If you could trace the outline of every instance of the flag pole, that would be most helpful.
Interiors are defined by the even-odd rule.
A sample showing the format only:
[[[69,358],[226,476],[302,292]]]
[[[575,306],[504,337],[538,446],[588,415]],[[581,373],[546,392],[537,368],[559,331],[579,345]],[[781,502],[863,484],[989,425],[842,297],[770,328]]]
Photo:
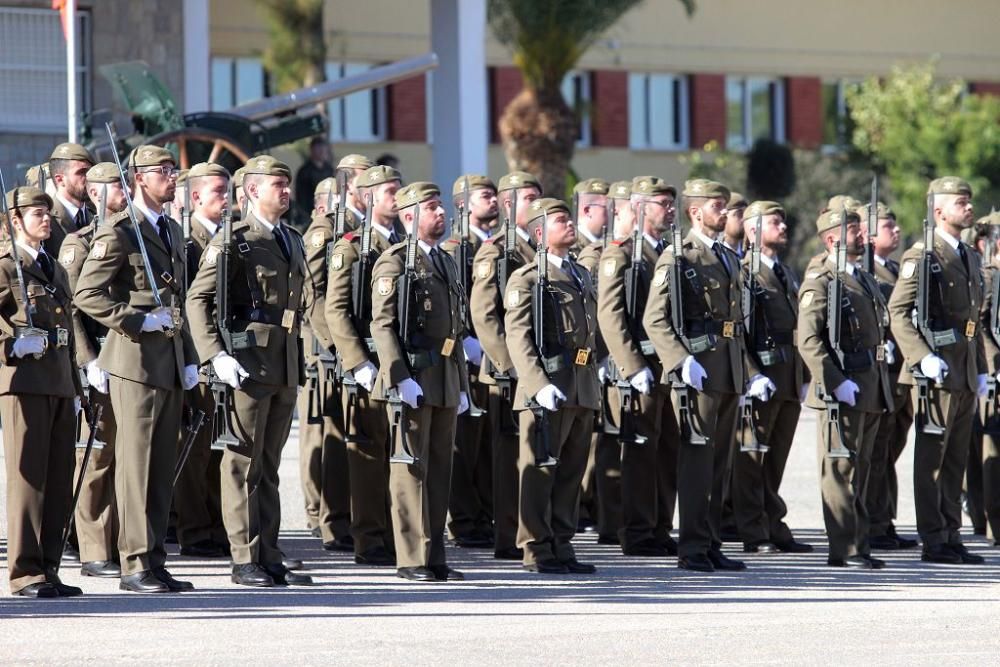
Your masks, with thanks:
[[[65,0],[63,19],[63,24],[66,40],[67,80],[67,105],[68,141],[75,143],[78,141],[78,129],[77,116],[78,102],[77,79],[77,50],[76,45],[77,31],[76,14],[77,0]]]

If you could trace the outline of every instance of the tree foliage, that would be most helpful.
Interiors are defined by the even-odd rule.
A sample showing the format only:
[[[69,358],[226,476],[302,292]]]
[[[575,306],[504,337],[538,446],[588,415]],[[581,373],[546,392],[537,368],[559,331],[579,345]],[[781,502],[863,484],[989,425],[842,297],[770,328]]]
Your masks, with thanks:
[[[936,78],[935,62],[907,68],[896,67],[888,77],[872,77],[847,92],[847,101],[855,127],[852,139],[854,146],[887,176],[896,200],[891,202],[904,229],[911,233],[916,232],[926,214],[926,191],[929,180],[946,175],[958,176],[970,181],[978,214],[987,212],[1000,198],[1000,98],[966,93],[967,85],[961,80],[942,81]]]
[[[254,0],[264,12],[268,28],[269,42],[263,54],[263,65],[270,74],[275,93],[285,93],[302,87],[314,85],[325,80],[326,47],[323,30],[323,12],[324,0]]]

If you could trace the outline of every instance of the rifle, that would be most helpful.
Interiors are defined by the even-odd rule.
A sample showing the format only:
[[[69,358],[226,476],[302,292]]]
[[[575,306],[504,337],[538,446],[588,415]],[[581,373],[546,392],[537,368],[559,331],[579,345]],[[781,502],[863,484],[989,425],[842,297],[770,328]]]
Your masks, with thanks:
[[[840,239],[833,244],[836,261],[836,271],[833,279],[827,285],[827,335],[829,347],[840,369],[845,370],[845,353],[841,344],[841,334],[843,307],[851,308],[850,300],[843,295],[843,279],[847,263],[847,207],[841,207]],[[840,405],[830,387],[824,387],[823,401],[826,407],[826,419],[825,424],[828,446],[827,455],[831,458],[851,458],[851,451],[843,445],[843,433],[839,413]],[[850,324],[855,331],[858,327],[852,313]]]
[[[462,290],[464,306],[464,325],[467,333],[474,332],[468,301],[472,279],[472,272],[473,256],[470,239],[471,230],[470,225],[471,207],[469,201],[470,194],[468,177],[466,175],[463,186],[462,203],[458,210],[460,225],[460,242],[458,248],[458,256],[459,278]],[[476,404],[470,391],[469,397],[468,416],[476,418],[480,417],[487,412]]]
[[[878,214],[877,208],[879,192],[877,175],[873,174],[871,189],[871,198],[868,212],[867,227],[867,235],[868,239],[864,250],[863,263],[863,267],[866,272],[873,276],[875,271],[874,264],[875,262],[874,239],[877,234]]]
[[[175,466],[172,488],[175,488],[185,464],[188,459],[194,444],[195,439],[203,424],[205,415],[203,410],[199,409],[193,412],[191,420],[185,429],[186,435],[177,460]]]
[[[411,308],[413,300],[413,293],[418,279],[416,271],[416,258],[420,216],[420,203],[416,203],[415,208],[414,220],[407,239],[404,271],[399,281],[397,307],[397,319],[400,329],[400,339],[404,353],[408,353],[411,346]],[[414,465],[419,461],[410,446],[407,432],[406,415],[406,405],[402,400],[396,387],[391,387],[387,392],[390,416],[390,440],[394,449],[390,459],[390,463]],[[370,201],[365,221],[370,225]],[[397,433],[399,442],[399,449],[395,448]],[[422,396],[418,400],[418,405],[422,404]]]
[[[517,198],[518,188],[512,191],[511,211],[504,221],[504,245],[502,254],[497,264],[497,279],[501,301],[506,291],[508,280],[515,269],[511,266],[516,249],[517,225]],[[514,381],[508,372],[500,372],[491,364],[491,376],[494,380],[500,393],[503,405],[512,407]],[[508,409],[501,409],[500,423],[502,432],[517,434],[517,423]]]
[[[60,554],[65,551],[70,535],[76,508],[82,489],[86,472],[92,452],[95,447],[96,438],[98,427],[103,411],[103,405],[98,404],[88,411],[90,417],[87,421],[89,429],[89,435],[86,443],[78,477],[76,481],[71,503],[62,533]],[[57,573],[61,562],[57,562],[54,567]]]
[[[228,185],[227,204],[222,222],[222,248],[217,258],[216,273],[216,325],[226,353],[232,355],[234,347],[229,300],[229,267],[232,244],[232,229],[233,209],[235,204],[233,182],[231,178]],[[212,449],[222,449],[238,446],[239,442],[232,426],[232,415],[234,410],[231,387],[217,378],[210,363],[208,369],[210,388],[215,398],[215,413]]]
[[[6,190],[3,178],[2,170],[0,170],[0,200],[2,200],[2,211],[9,242],[9,246],[15,268],[16,278],[19,285],[21,297],[24,308],[27,326],[16,328],[15,333],[16,338],[22,338],[32,336],[44,337],[47,347],[49,334],[47,330],[34,327],[33,317],[36,312],[36,306],[30,298],[24,277],[12,221],[12,216],[7,204]],[[17,205],[17,188],[14,189],[13,203]],[[31,355],[38,359],[42,358],[42,354]]]
[[[639,285],[647,271],[642,257],[643,249],[644,214],[645,206],[641,205],[632,236],[633,243],[629,267],[625,270],[625,311],[628,324],[633,330],[634,334],[642,317],[639,307]],[[618,365],[612,361],[608,369],[608,381],[618,390],[620,402],[619,414],[617,420],[618,440],[622,445],[629,444],[643,445],[647,443],[648,438],[638,433],[635,426],[635,414],[638,397],[636,390],[622,374]],[[639,340],[639,336],[633,335],[634,340]]]
[[[142,260],[147,282],[151,291],[155,305],[158,310],[164,308],[143,236],[141,230],[140,223],[135,213],[133,202],[126,178],[125,172],[116,148],[116,140],[110,122],[106,122],[105,126],[112,149],[112,154],[119,173],[119,177],[126,201],[126,210],[131,221]],[[179,325],[180,319],[179,309],[175,307],[171,311],[174,327],[164,332],[167,337],[174,336]]]
[[[923,222],[923,245],[918,273],[917,293],[915,305],[917,329],[934,354],[940,347],[955,343],[958,339],[953,330],[938,332],[933,331],[930,309],[930,290],[936,268],[939,273],[941,268],[935,263],[933,254],[934,240],[934,194],[929,194],[927,214]],[[921,373],[918,364],[912,371],[917,384],[918,394],[916,417],[916,424],[921,433],[937,436],[944,434],[944,427],[936,422],[930,409],[930,393],[932,380]]]
[[[548,357],[545,333],[545,301],[551,297],[549,289],[547,250],[547,213],[543,212],[543,216],[541,241],[536,253],[537,270],[538,274],[537,281],[533,288],[532,301],[532,320],[536,349],[542,361]],[[553,467],[559,462],[551,455],[551,440],[549,411],[532,398],[528,405],[534,416],[531,447],[534,458],[535,465],[539,467]],[[562,401],[557,399],[556,404],[557,408],[561,406]]]
[[[601,425],[604,434],[616,436],[620,435],[620,429],[612,422],[608,393],[609,386],[616,383],[616,379],[621,373],[615,365],[613,359],[609,359],[608,372],[602,390],[602,397],[603,411],[601,417]],[[608,249],[613,236],[615,208],[615,199],[609,194],[606,200],[606,220],[604,225],[602,241],[602,253]]]
[[[753,240],[749,245],[750,260],[747,273],[744,279],[741,292],[741,300],[746,336],[754,352],[762,356],[776,354],[773,350],[757,351],[756,325],[757,313],[755,297],[757,293],[756,279],[760,272],[761,252],[762,214],[757,214]],[[741,452],[766,453],[769,448],[758,440],[753,410],[753,399],[744,396],[741,407],[741,426],[739,434]],[[762,365],[769,365],[764,362],[762,357]]]
[[[190,268],[188,264],[189,251],[193,241],[191,237],[191,204],[190,183],[186,182],[184,189],[184,198],[181,208],[181,218],[182,234],[184,242],[182,246],[183,250],[182,254],[183,256],[184,272],[183,277],[185,287],[189,284],[189,278]]]
[[[100,227],[106,220],[106,213],[108,190],[108,188],[106,183],[102,185],[101,194],[99,198],[99,210],[96,215],[96,227]]]
[[[679,214],[671,226],[674,261],[668,274],[668,291],[670,296],[671,326],[688,353],[692,355],[715,347],[716,340],[714,334],[706,334],[692,338],[687,335],[684,317],[683,292],[685,278],[692,280],[697,277],[697,273],[692,267],[684,268],[686,262],[683,255],[683,241],[681,236]],[[678,416],[682,439],[693,445],[708,445],[708,439],[698,428],[692,412],[692,388],[683,381],[680,370],[676,370],[671,373],[671,385],[678,398]]]

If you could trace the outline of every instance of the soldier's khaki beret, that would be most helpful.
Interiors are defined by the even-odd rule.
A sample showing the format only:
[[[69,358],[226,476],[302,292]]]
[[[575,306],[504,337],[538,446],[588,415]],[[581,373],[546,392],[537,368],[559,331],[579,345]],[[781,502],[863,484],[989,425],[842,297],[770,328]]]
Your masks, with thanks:
[[[233,184],[234,188],[238,188],[242,187],[243,183],[243,179],[245,174],[245,167],[240,167],[234,172],[233,177]]]
[[[976,224],[978,225],[995,226],[1000,225],[1000,213],[995,209],[991,209],[990,213],[986,216],[984,216],[977,220]]]
[[[784,208],[777,202],[765,200],[758,200],[747,206],[744,215],[744,220],[759,216],[765,216],[773,214],[778,214],[784,219],[786,215]]]
[[[93,165],[96,161],[88,150],[83,146],[77,143],[65,142],[56,146],[50,155],[49,160],[77,160],[87,162]]]
[[[146,145],[142,145],[133,150],[129,157],[129,166],[136,168],[155,167],[167,162],[176,163],[174,156],[166,149],[160,146]]]
[[[942,195],[964,195],[969,197],[973,196],[972,189],[968,182],[957,177],[950,176],[946,176],[934,180],[930,183],[927,194]]]
[[[686,182],[683,193],[684,196],[690,198],[705,198],[709,199],[722,198],[728,203],[730,196],[730,191],[727,187],[720,183],[706,179],[694,179]]]
[[[613,199],[620,200],[628,199],[631,195],[632,191],[632,185],[631,181],[617,181],[609,185],[609,194]]]
[[[862,205],[860,201],[849,195],[836,195],[829,198],[828,202],[824,211],[840,211],[843,207],[852,210],[856,209]]]
[[[882,219],[891,218],[895,220],[896,216],[892,209],[882,202],[877,202],[877,218]],[[870,203],[858,205],[856,210],[862,219],[867,219]]]
[[[25,179],[27,183],[37,183],[40,181],[39,170],[41,170],[46,180],[50,177],[50,171],[48,162],[46,162],[41,164],[30,167],[25,174]]]
[[[368,168],[358,176],[355,182],[355,186],[364,188],[376,186],[385,183],[402,180],[400,172],[391,166],[383,165],[376,165]]]
[[[230,179],[230,174],[226,168],[219,164],[215,163],[202,162],[193,166],[187,171],[186,180],[192,180],[198,178],[213,176],[222,177],[226,179]],[[180,184],[180,177],[178,180]]]
[[[838,210],[828,210],[821,213],[817,220],[817,233],[822,234],[827,231],[842,226],[843,215],[846,211],[847,220],[848,224],[852,222],[860,222],[860,217],[856,210],[848,209],[842,209]]]
[[[91,167],[86,174],[86,178],[89,183],[116,183],[120,181],[120,175],[116,164],[111,162],[101,162]]]
[[[358,154],[349,154],[341,159],[337,166],[337,169],[368,169],[376,165],[371,159],[366,156]]]
[[[328,177],[321,180],[316,186],[314,190],[314,198],[327,195],[331,193],[334,194],[339,194],[339,190],[336,179],[332,177]]]
[[[748,206],[748,202],[743,194],[733,191],[730,195],[727,205],[727,210],[733,210],[739,208],[745,208]],[[770,204],[774,202],[766,202]]]
[[[190,169],[183,169],[178,172],[177,180],[176,181],[177,185],[181,185],[185,184],[189,177]]]
[[[468,179],[468,187],[470,192],[476,189],[491,189],[496,190],[496,186],[488,176],[479,174],[470,174],[459,176],[455,181],[453,185],[453,197],[459,197],[463,194],[465,186],[466,178]]]
[[[528,172],[520,171],[515,171],[504,175],[499,181],[498,186],[498,193],[509,190],[532,186],[536,187],[542,193],[542,186],[536,177]]]
[[[661,178],[654,176],[640,176],[633,179],[631,185],[631,194],[635,195],[650,196],[654,196],[662,194],[669,194],[676,198],[677,191],[674,186],[667,183]]]
[[[441,195],[440,188],[433,182],[419,181],[407,185],[396,192],[395,199],[397,209],[400,210],[423,202]],[[387,169],[393,169],[390,167],[384,167]]]
[[[610,186],[606,180],[599,178],[590,178],[579,182],[573,187],[573,192],[578,195],[607,195]]]
[[[544,197],[535,200],[529,205],[528,222],[531,223],[540,220],[546,215],[553,215],[559,212],[564,212],[571,216],[571,211],[566,203],[560,199]]]
[[[269,155],[260,155],[249,159],[244,167],[244,175],[251,175],[249,174],[291,178],[291,170],[286,164]]]
[[[51,210],[53,203],[52,199],[42,191],[35,187],[31,186],[24,186],[15,188],[6,193],[7,207],[12,209],[37,206],[41,206]]]

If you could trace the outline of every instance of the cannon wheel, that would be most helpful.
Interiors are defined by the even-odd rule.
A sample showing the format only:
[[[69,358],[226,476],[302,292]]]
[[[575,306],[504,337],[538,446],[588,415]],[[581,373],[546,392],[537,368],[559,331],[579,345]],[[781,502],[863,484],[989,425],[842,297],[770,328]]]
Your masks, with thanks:
[[[250,156],[250,151],[224,135],[207,129],[195,127],[187,127],[157,135],[149,139],[147,143],[165,147],[179,158],[179,169],[188,169],[194,164],[201,162],[211,162],[223,165],[232,172],[247,162]]]

